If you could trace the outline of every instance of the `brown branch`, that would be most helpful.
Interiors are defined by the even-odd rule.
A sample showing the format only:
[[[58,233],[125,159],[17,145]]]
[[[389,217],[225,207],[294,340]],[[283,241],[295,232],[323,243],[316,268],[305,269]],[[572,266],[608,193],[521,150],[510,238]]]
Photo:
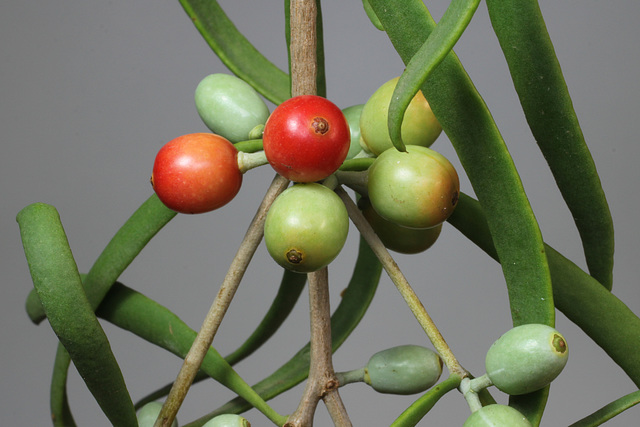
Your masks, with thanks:
[[[386,248],[356,205],[347,193],[341,186],[334,190],[345,204],[350,218],[362,236],[367,242],[407,304],[445,364],[451,374],[455,374],[464,379],[468,374],[458,361],[410,284]]]
[[[153,427],[167,427],[171,425],[195,377],[210,346],[252,257],[262,239],[264,231],[264,224],[267,212],[274,200],[287,186],[290,181],[277,174],[265,195],[261,204],[249,227],[241,244],[231,264],[223,283],[206,316],[202,326],[184,360],[183,364],[155,423]]]
[[[331,339],[329,294],[328,281],[328,271],[326,267],[316,272],[309,273],[308,277],[309,285],[311,332],[310,355],[310,368],[308,380],[298,408],[288,419],[284,427],[312,427],[316,406],[322,398],[336,426],[341,427],[352,426],[338,392],[339,384],[334,371],[332,361],[332,348]]]
[[[317,91],[316,79],[317,75],[316,41],[316,26],[317,8],[315,0],[290,0],[290,32],[291,82],[292,96],[307,95],[315,95]]]

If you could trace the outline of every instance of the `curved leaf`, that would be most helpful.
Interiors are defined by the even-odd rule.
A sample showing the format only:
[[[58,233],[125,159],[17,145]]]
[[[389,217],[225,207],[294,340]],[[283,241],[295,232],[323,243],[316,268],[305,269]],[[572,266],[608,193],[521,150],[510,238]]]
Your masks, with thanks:
[[[136,415],[119,366],[111,350],[108,340],[95,315],[94,311],[85,295],[80,276],[57,211],[53,206],[37,203],[25,207],[17,216],[24,248],[33,282],[44,310],[51,326],[68,353],[87,386],[105,414],[114,425],[137,427]]]
[[[111,286],[157,232],[169,222],[177,213],[169,209],[153,194],[139,207],[118,231],[104,249],[83,281],[86,295],[91,305],[95,310],[109,290]],[[27,309],[29,316],[34,323],[40,323],[45,316],[42,306],[38,307],[39,300],[30,295],[27,299],[28,304]]]
[[[277,105],[290,97],[290,80],[288,75],[278,68],[258,51],[235,26],[225,13],[216,0],[180,0],[181,5],[205,40],[220,59],[232,72],[251,85],[260,93]]]
[[[493,119],[484,102],[454,53],[450,52],[423,85],[422,90],[437,118],[455,148],[459,158],[487,215],[487,219],[501,263],[509,293],[513,325],[532,323],[554,324],[555,316],[549,271],[539,228],[510,155]],[[391,41],[405,63],[409,62],[435,27],[435,23],[421,0],[370,0],[371,5],[380,19]]]
[[[423,44],[407,64],[405,70],[399,79],[393,93],[389,107],[388,121],[390,137],[396,149],[400,151],[406,151],[401,136],[401,128],[405,112],[413,98],[433,71],[453,48],[468,25],[481,0],[452,0],[441,19]]]
[[[638,390],[622,397],[606,405],[602,408],[588,416],[570,425],[569,427],[595,427],[600,425],[626,410],[640,403],[640,390]]]
[[[461,378],[455,375],[450,375],[447,379],[433,387],[417,400],[398,417],[391,425],[391,427],[414,427],[425,416],[438,401],[443,396],[450,391],[455,390],[460,384]]]
[[[488,0],[487,5],[490,18],[508,64],[514,85],[531,131],[553,174],[559,189],[573,217],[582,240],[587,265],[591,274],[607,289],[611,290],[614,247],[613,223],[608,205],[595,165],[582,133],[567,87],[537,0]]]

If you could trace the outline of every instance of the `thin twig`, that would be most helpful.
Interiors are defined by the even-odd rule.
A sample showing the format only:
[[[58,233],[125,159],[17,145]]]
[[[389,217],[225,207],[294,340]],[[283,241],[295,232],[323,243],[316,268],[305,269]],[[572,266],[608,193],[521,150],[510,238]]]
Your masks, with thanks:
[[[251,259],[263,237],[265,220],[268,209],[276,198],[287,186],[289,181],[278,174],[272,182],[264,197],[262,202],[248,229],[215,299],[186,357],[175,381],[156,421],[153,427],[166,427],[171,425],[195,377],[210,346]]]
[[[323,399],[336,427],[345,427],[352,426],[338,391],[339,384],[333,368],[330,320],[330,312],[328,278],[328,271],[326,267],[318,271],[308,274],[310,306],[311,338],[310,343],[310,368],[309,375],[305,389],[299,405],[295,412],[289,417],[285,427],[305,427],[312,426],[316,407],[319,401]]]
[[[352,221],[380,261],[396,287],[441,357],[451,374],[455,374],[462,378],[469,376],[467,372],[459,363],[417,295],[410,285],[408,281],[395,262],[384,245],[380,240],[354,202],[342,187],[337,187],[335,191],[344,203]]]
[[[291,74],[292,96],[307,95],[315,95],[317,92],[317,88],[316,27],[317,8],[315,0],[291,0],[290,5],[290,26],[291,30],[290,39]]]

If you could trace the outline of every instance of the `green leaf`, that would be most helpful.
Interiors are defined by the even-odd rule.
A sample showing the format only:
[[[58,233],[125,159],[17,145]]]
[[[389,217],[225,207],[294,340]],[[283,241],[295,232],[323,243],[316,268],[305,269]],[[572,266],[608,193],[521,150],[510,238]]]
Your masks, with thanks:
[[[331,319],[332,341],[333,352],[342,344],[359,323],[368,308],[377,288],[382,269],[380,264],[366,242],[361,238],[359,248],[359,253],[351,280],[343,293],[341,302],[334,312]],[[273,373],[252,387],[263,399],[268,400],[288,390],[303,381],[308,375],[310,361],[309,354],[309,344],[307,344],[288,361]],[[240,413],[250,409],[251,405],[241,398],[236,398],[206,415],[183,427],[196,427],[201,426],[216,415],[227,413]]]
[[[452,143],[487,216],[489,226],[502,267],[508,289],[512,316],[514,325],[529,323],[541,323],[553,326],[555,316],[549,271],[539,228],[508,150],[487,107],[454,53],[450,52],[422,86],[421,90],[429,102],[438,120]],[[370,0],[371,5],[384,26],[391,41],[405,63],[409,62],[427,39],[436,24],[421,0]]]
[[[412,427],[418,424],[420,420],[424,417],[439,400],[443,396],[450,391],[455,390],[460,384],[461,380],[462,379],[455,375],[450,375],[447,379],[433,387],[417,400],[398,417],[391,425],[391,427]]]
[[[181,319],[165,307],[143,295],[117,282],[98,309],[97,314],[101,317],[119,327],[129,331],[142,338],[171,352],[182,358],[186,356],[198,333],[187,326]],[[278,414],[241,378],[212,346],[208,351],[200,369],[222,384],[249,401],[277,425],[282,425],[287,419]]]
[[[610,403],[588,416],[570,425],[569,427],[595,427],[600,425],[626,410],[640,403],[640,390],[638,390],[622,397]]]
[[[290,97],[290,80],[288,75],[277,67],[258,51],[235,26],[215,0],[180,0],[181,5],[205,40],[220,59],[233,73],[251,85],[260,93],[277,105]]]
[[[613,223],[606,198],[593,160],[584,138],[572,101],[541,12],[537,0],[488,0],[487,5],[491,21],[509,67],[513,82],[532,133],[552,172],[558,187],[573,217],[582,240],[587,265],[591,274],[607,289],[611,290],[614,247],[614,236]]]
[[[91,305],[95,310],[109,290],[111,286],[147,244],[170,220],[176,216],[176,212],[169,209],[154,194],[142,204],[116,233],[95,262],[87,276],[83,281],[87,297]],[[39,323],[44,319],[45,315],[37,297],[30,295],[27,299],[27,311],[33,323]]]
[[[569,260],[549,246],[545,245],[553,282],[554,300],[556,307],[578,326],[590,337],[620,366],[636,385],[640,388],[640,318],[614,295],[603,287],[600,283]],[[487,253],[497,260],[483,209],[477,201],[463,193],[456,209],[448,220],[453,226]],[[476,221],[466,221],[473,216]]]
[[[46,315],[52,328],[67,351],[82,378],[105,414],[114,425],[137,427],[136,415],[119,366],[112,352],[107,338],[97,319],[84,291],[79,273],[57,211],[53,206],[37,203],[25,207],[17,216],[25,253],[34,285]]]
[[[427,39],[407,64],[405,70],[399,79],[392,96],[388,114],[389,132],[392,141],[396,149],[400,151],[405,151],[405,147],[401,137],[401,127],[405,112],[411,101],[431,74],[453,48],[468,25],[479,4],[480,0],[452,0],[444,14]]]
[[[68,371],[71,360],[69,354],[60,343],[57,348],[50,390],[50,405],[51,415],[54,427],[76,427],[70,408],[67,395],[67,381]]]

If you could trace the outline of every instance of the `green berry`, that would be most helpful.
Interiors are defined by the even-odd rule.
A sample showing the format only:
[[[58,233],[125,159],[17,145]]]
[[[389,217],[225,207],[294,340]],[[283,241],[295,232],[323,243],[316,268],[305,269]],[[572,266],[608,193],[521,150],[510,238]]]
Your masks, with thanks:
[[[198,85],[195,91],[195,102],[198,113],[205,124],[214,133],[220,135],[232,142],[237,142],[249,139],[249,135],[256,126],[265,124],[269,116],[269,110],[265,103],[255,89],[241,79],[232,75],[224,74],[211,74],[203,79]]]
[[[560,374],[567,362],[569,353],[566,341],[562,335],[552,327],[541,324],[526,324],[514,328],[508,331],[492,344],[486,355],[485,364],[488,377],[498,389],[508,394],[517,395],[529,393],[547,386]]]
[[[223,414],[215,417],[205,423],[202,427],[250,427],[251,425],[246,419],[239,415],[233,414]]]
[[[372,205],[378,214],[387,220],[405,227],[416,228],[430,228],[442,223],[451,215],[458,201],[460,184],[459,179],[454,167],[444,156],[429,148],[418,146],[408,146],[405,153],[392,148],[379,155],[370,167],[368,173],[368,195]]]
[[[348,214],[342,201],[332,190],[318,183],[305,183],[292,186],[279,195],[270,208],[265,221],[264,237],[267,248],[273,259],[283,267],[293,271],[306,273],[318,270],[329,264],[339,253],[346,242],[349,226]]]
[[[139,427],[151,427],[154,425],[157,418],[162,408],[162,403],[153,401],[146,404],[137,412],[137,418]],[[175,419],[170,427],[178,427],[177,419]]]
[[[388,110],[393,92],[397,84],[398,78],[394,78],[381,86],[369,99],[365,104],[361,114],[360,125],[362,140],[370,152],[377,156],[393,146],[388,131]],[[416,145],[426,147],[430,147],[440,134],[442,129],[423,94],[419,91],[414,97],[406,110],[401,127],[401,136],[405,145]]]
[[[361,135],[360,128],[360,120],[361,114],[364,104],[360,104],[345,108],[342,111],[349,125],[351,138],[350,141],[350,147],[346,159],[351,159],[363,150],[360,144]]]
[[[463,425],[463,427],[532,427],[532,424],[528,421],[524,415],[514,408],[504,405],[496,404],[492,404],[483,407],[469,416]]]
[[[365,368],[365,382],[380,393],[408,395],[422,392],[433,386],[438,380],[442,372],[442,361],[437,353],[427,348],[415,345],[403,345],[384,350],[373,355],[369,360]]]

